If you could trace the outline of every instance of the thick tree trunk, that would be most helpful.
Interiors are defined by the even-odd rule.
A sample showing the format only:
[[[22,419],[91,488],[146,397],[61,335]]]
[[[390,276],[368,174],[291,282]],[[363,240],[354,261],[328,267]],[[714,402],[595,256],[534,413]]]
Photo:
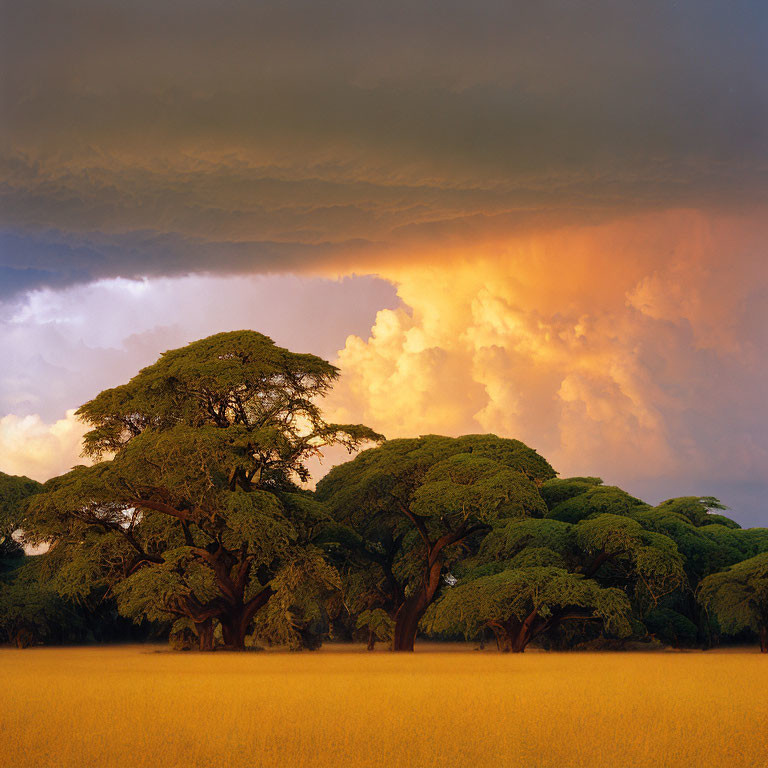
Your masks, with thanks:
[[[498,650],[503,653],[507,653],[512,650],[513,642],[513,631],[509,622],[500,622],[495,621],[487,623],[494,634]]]
[[[233,615],[221,617],[222,635],[225,647],[231,650],[244,650],[245,646],[245,637],[247,633],[247,628],[238,612]]]
[[[407,506],[400,501],[400,507],[403,513],[415,526],[425,545],[425,566],[420,584],[416,591],[401,604],[395,616],[395,626],[393,642],[393,651],[413,651],[418,625],[426,610],[435,598],[439,588],[443,562],[443,553],[446,548],[463,540],[478,530],[489,527],[484,525],[468,526],[465,521],[457,530],[444,534],[434,542],[430,539],[424,520],[413,514]]]
[[[397,613],[392,646],[394,651],[413,651],[416,636],[418,628],[418,624],[425,609],[420,606],[421,601],[407,600],[400,608]]]
[[[195,623],[198,635],[199,649],[201,651],[214,651],[214,629],[213,620],[208,618]]]
[[[393,651],[413,651],[419,623],[426,610],[435,598],[439,586],[442,567],[442,560],[438,551],[431,556],[423,576],[420,588],[401,605],[396,614],[393,642]]]
[[[222,628],[222,634],[225,647],[231,650],[245,650],[245,639],[252,620],[255,615],[268,601],[273,593],[272,587],[267,587],[258,594],[243,604],[232,606],[223,614],[219,618]]]
[[[535,624],[538,614],[535,608],[520,626],[512,645],[512,652],[517,653],[522,653],[533,638],[534,634]]]
[[[373,651],[375,647],[376,638],[375,634],[373,630],[369,630],[368,634],[367,649],[369,651]]]
[[[762,653],[768,653],[768,627],[762,626],[759,631],[760,641],[760,647]]]

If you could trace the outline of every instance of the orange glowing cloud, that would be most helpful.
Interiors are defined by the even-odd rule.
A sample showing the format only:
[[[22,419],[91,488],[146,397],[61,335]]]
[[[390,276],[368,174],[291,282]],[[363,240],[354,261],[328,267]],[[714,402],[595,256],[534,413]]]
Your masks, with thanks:
[[[768,231],[767,219],[705,216],[688,210],[634,217],[601,226],[573,228],[486,245],[478,252],[436,253],[380,270],[397,285],[402,309],[380,311],[368,339],[351,336],[339,356],[344,382],[333,398],[340,416],[362,420],[391,437],[431,432],[455,433],[489,431],[522,439],[542,451],[563,474],[602,473],[609,479],[637,485],[640,478],[675,476],[706,481],[726,475],[768,478],[762,398],[749,383],[757,370],[768,373],[765,359],[755,358],[760,339],[757,320],[768,321],[768,309],[757,297],[765,295],[768,284],[760,253]],[[733,397],[741,387],[737,412],[752,411],[752,423],[734,424]]]

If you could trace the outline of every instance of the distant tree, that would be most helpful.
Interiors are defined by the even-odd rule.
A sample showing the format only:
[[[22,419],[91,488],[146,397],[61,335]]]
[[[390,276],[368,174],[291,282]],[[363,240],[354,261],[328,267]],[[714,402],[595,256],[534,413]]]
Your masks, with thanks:
[[[687,587],[666,599],[661,607],[672,624],[666,631],[656,622],[651,630],[660,638],[675,636],[674,644],[694,644],[690,630],[691,623],[697,628],[696,642],[706,647],[711,644],[714,628],[710,617],[702,608],[696,597],[696,591],[700,582],[709,575],[768,550],[768,528],[741,529],[737,523],[721,513],[725,506],[712,496],[672,498],[654,507],[635,510],[630,515],[645,528],[665,535],[673,539],[684,559]],[[678,615],[682,615],[689,623],[684,629]]]
[[[661,606],[651,610],[648,615],[644,617],[644,623],[650,633],[663,642],[677,648],[694,645],[698,637],[697,627],[688,617],[673,609]]]
[[[23,554],[23,545],[14,538],[14,534],[18,534],[23,526],[25,503],[26,499],[41,489],[41,484],[25,476],[13,476],[0,472],[0,576],[5,568],[11,567],[11,561],[20,558]]]
[[[5,640],[20,648],[43,643],[78,642],[83,640],[86,634],[84,614],[39,579],[39,567],[43,556],[20,558],[18,567],[0,582],[0,641]]]
[[[313,355],[291,353],[255,331],[221,333],[166,353],[124,385],[105,391],[79,409],[78,415],[93,428],[84,437],[85,452],[99,461],[91,467],[82,466],[47,483],[31,502],[25,528],[28,540],[52,543],[47,562],[50,581],[64,596],[79,597],[102,584],[116,595],[121,612],[137,619],[185,619],[197,629],[200,649],[212,649],[215,624],[219,623],[226,646],[241,649],[256,615],[276,593],[282,575],[301,569],[309,580],[324,568],[322,554],[311,542],[325,512],[295,482],[308,479],[307,460],[327,445],[340,444],[351,450],[381,437],[365,426],[328,424],[323,418],[317,401],[327,393],[339,373],[335,367]]]
[[[556,622],[560,623],[572,620],[598,619],[611,631],[621,636],[631,634],[631,606],[624,591],[616,588],[602,588],[593,580],[557,567],[532,565],[515,568],[506,568],[500,572],[471,578],[448,590],[426,615],[425,624],[429,632],[462,631],[468,638],[477,635],[484,626],[494,631],[500,651],[523,652],[530,642]]]
[[[370,600],[364,609],[382,608],[394,619],[393,648],[399,651],[412,651],[421,617],[437,596],[456,559],[467,553],[498,519],[545,515],[546,507],[538,489],[541,484],[555,474],[550,465],[532,449],[518,441],[502,439],[492,435],[472,435],[456,438],[429,436],[416,439],[393,440],[359,454],[355,459],[331,470],[317,485],[318,499],[327,504],[337,524],[337,537],[358,562],[380,569],[379,598]],[[371,594],[371,580],[359,580],[367,594]]]
[[[597,478],[578,478],[576,479],[554,480],[542,489],[545,496],[550,499],[558,497],[552,492],[558,489],[561,493],[567,488],[571,495],[550,507],[548,516],[554,519],[570,523],[576,523],[588,517],[603,513],[618,515],[627,515],[638,509],[646,508],[648,505],[619,488],[612,486],[604,486]],[[596,480],[594,484],[584,482],[589,480]]]
[[[710,575],[703,580],[698,593],[701,603],[715,615],[720,626],[725,632],[734,633],[747,629],[753,630],[759,636],[761,652],[768,653],[768,551],[733,565],[721,572]]]
[[[0,641],[4,640],[21,647],[49,639],[59,613],[61,602],[53,592],[40,589],[35,579],[30,578],[29,568],[23,568],[27,560],[22,544],[16,539],[23,525],[25,501],[41,488],[41,484],[26,477],[10,475],[0,472]]]
[[[514,519],[497,521],[476,554],[455,570],[458,581],[425,617],[425,623],[432,632],[460,631],[471,637],[487,626],[494,632],[500,649],[522,652],[532,640],[560,629],[565,621],[599,621],[608,632],[622,636],[629,635],[632,607],[639,615],[656,606],[662,597],[681,587],[684,582],[682,560],[673,541],[658,533],[646,531],[634,520],[614,514],[601,513],[598,505],[594,517],[586,517],[576,524],[550,519]]]
[[[644,527],[664,534],[674,539],[686,561],[686,570],[691,584],[695,585],[706,576],[764,551],[768,551],[768,528],[743,529],[734,521],[722,514],[712,513],[711,509],[722,510],[726,507],[712,497],[682,497],[667,500],[655,507],[635,510],[631,516]]]

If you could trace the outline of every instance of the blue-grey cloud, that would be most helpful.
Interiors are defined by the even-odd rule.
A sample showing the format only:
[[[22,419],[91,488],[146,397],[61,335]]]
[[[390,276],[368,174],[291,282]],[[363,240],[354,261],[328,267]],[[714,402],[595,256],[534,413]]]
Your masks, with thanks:
[[[0,43],[4,56],[2,142],[0,149],[0,224],[30,245],[1,243],[0,265],[28,272],[8,274],[4,293],[98,276],[311,268],[344,260],[354,242],[388,258],[426,239],[477,237],[664,208],[734,209],[764,204],[768,198],[768,45],[768,10],[763,2],[571,2],[385,3],[170,3],[33,0],[7,7]],[[61,233],[62,247],[41,248],[39,242],[58,242],[49,232]]]

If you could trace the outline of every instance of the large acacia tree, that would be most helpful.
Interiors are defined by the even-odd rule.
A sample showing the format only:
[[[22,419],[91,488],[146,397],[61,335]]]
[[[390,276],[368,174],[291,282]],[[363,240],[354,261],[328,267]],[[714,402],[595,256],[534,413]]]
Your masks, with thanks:
[[[466,560],[456,571],[458,581],[431,610],[426,620],[429,630],[437,632],[462,632],[470,637],[486,627],[494,631],[500,650],[522,652],[538,635],[555,633],[565,623],[598,621],[611,632],[626,637],[630,632],[630,615],[634,606],[637,616],[684,584],[683,561],[674,542],[664,535],[644,530],[637,521],[616,514],[597,512],[576,524],[550,519],[516,519],[498,521],[483,541],[476,555]]]
[[[701,582],[699,593],[699,599],[706,608],[714,613],[721,627],[728,632],[738,632],[747,629],[753,630],[759,636],[761,652],[768,653],[768,551],[731,566],[724,571],[710,575]]]
[[[314,355],[294,353],[275,345],[272,340],[251,330],[218,334],[165,354],[126,384],[103,392],[76,412],[92,428],[84,437],[85,452],[98,461],[48,482],[29,506],[27,538],[52,543],[47,559],[52,580],[64,594],[79,596],[101,583],[113,590],[123,613],[152,619],[176,617],[197,627],[201,649],[212,649],[215,622],[220,624],[226,646],[241,649],[254,616],[272,597],[278,584],[292,582],[284,576],[302,568],[309,578],[333,579],[311,542],[323,511],[295,482],[308,479],[307,460],[326,446],[339,443],[351,450],[380,436],[364,426],[329,424],[323,419],[318,403],[337,379],[338,369]]]
[[[317,496],[328,506],[339,527],[328,536],[343,545],[353,566],[378,569],[377,585],[347,573],[347,584],[365,590],[370,599],[359,607],[384,610],[394,619],[393,648],[399,651],[412,651],[419,623],[430,604],[437,598],[454,561],[472,551],[494,522],[501,519],[544,515],[547,509],[539,492],[540,485],[556,473],[537,452],[517,440],[503,439],[493,435],[470,435],[458,438],[435,436],[390,441],[361,453],[353,460],[332,469],[318,485]]]
[[[690,643],[699,642],[707,646],[711,641],[711,621],[695,597],[697,585],[709,575],[768,550],[768,528],[743,529],[734,521],[723,514],[726,507],[716,498],[709,496],[688,496],[669,499],[653,507],[617,488],[603,485],[599,478],[583,477],[550,480],[542,487],[542,493],[549,506],[549,516],[558,520],[576,523],[587,521],[602,513],[628,518],[639,524],[647,534],[659,534],[675,543],[682,560],[685,577],[679,588],[654,597],[637,581],[635,593],[643,599],[635,605],[635,612],[658,637],[677,643],[682,639]],[[616,566],[622,564],[613,556],[598,573],[604,582],[626,585],[633,590],[633,579]]]

